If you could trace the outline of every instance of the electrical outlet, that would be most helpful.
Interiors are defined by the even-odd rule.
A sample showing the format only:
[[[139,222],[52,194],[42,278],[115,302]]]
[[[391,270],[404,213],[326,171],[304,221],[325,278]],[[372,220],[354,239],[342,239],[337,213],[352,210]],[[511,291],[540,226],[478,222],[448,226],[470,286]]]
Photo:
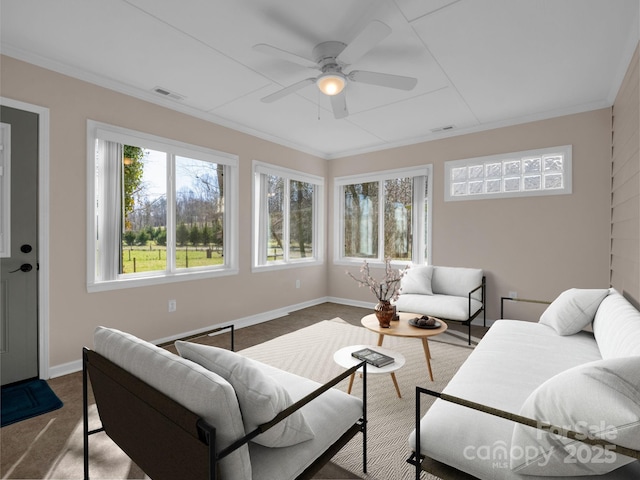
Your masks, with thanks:
[[[176,300],[169,300],[168,303],[168,311],[171,312],[175,312],[177,308],[177,304]]]
[[[301,283],[299,279],[297,279],[295,285],[297,290],[298,288],[299,290]]]
[[[515,291],[510,291],[509,293],[509,297],[512,298],[518,298],[518,293]]]

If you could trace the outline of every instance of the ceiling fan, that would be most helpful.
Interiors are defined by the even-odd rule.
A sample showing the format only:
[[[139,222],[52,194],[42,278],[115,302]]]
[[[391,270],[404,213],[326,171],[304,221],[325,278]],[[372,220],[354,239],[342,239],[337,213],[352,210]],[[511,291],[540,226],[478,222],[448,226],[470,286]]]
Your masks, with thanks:
[[[346,74],[343,70],[357,61],[391,33],[391,28],[379,21],[375,20],[367,25],[349,45],[336,41],[329,41],[318,44],[312,51],[313,60],[298,55],[267,44],[258,44],[253,46],[254,50],[306,67],[321,71],[320,75],[299,81],[261,99],[264,103],[271,103],[295,92],[315,82],[321,92],[330,97],[332,109],[336,119],[348,117],[348,111],[346,103],[345,88],[348,82],[357,82],[409,91],[413,89],[417,83],[416,78],[390,74],[358,70],[352,70]]]

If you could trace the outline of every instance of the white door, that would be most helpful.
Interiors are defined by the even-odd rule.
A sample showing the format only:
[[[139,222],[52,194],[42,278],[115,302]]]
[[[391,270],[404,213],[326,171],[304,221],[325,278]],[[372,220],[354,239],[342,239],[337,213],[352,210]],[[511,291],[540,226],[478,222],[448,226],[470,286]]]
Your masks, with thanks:
[[[0,260],[0,380],[3,385],[35,377],[39,375],[38,342],[38,143],[38,114],[3,106],[0,109],[0,123],[9,125],[10,135],[9,148],[3,149],[3,154],[10,151],[10,177],[11,181],[10,214],[11,221],[9,235],[2,235],[10,239],[10,247]],[[2,205],[0,212],[3,212],[6,205]]]

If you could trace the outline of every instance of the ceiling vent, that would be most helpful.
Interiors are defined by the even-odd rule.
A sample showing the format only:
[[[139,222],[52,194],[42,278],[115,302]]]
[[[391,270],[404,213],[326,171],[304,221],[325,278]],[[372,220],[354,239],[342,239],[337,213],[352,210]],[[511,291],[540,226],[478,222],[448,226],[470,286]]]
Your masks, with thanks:
[[[449,126],[445,126],[432,129],[431,130],[432,133],[436,133],[446,131],[451,130],[455,128],[455,125],[447,125]]]
[[[181,95],[171,91],[165,88],[157,86],[153,88],[153,92],[164,97],[170,98],[174,100],[182,101],[185,97]]]

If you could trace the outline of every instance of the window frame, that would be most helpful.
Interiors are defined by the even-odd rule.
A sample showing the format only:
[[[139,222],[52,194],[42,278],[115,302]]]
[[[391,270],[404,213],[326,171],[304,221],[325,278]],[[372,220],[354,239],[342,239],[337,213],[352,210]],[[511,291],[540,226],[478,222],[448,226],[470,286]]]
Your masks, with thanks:
[[[456,201],[483,200],[489,199],[523,197],[559,195],[572,194],[572,145],[560,146],[494,155],[457,160],[445,162],[444,183],[444,198],[445,202]],[[492,163],[501,163],[511,160],[523,161],[530,158],[554,155],[563,154],[563,181],[564,185],[562,188],[546,189],[542,188],[534,190],[503,191],[492,193],[480,193],[457,195],[452,195],[453,183],[451,172],[454,168],[485,165]],[[503,164],[500,180],[503,185],[506,176]],[[525,173],[520,171],[520,181],[524,179]],[[543,173],[543,167],[541,167],[541,177]]]
[[[238,223],[239,163],[237,155],[129,129],[87,119],[87,292],[95,292],[154,285],[233,275],[239,273],[238,260]],[[211,267],[201,267],[190,269],[176,269],[174,261],[167,261],[167,270],[124,275],[120,274],[114,279],[98,279],[96,266],[98,242],[96,234],[97,225],[96,212],[97,174],[96,141],[99,139],[147,148],[164,152],[173,156],[180,156],[225,165],[225,197],[224,238],[225,264]],[[173,162],[167,161],[167,204],[175,203],[175,183],[173,179]],[[172,244],[172,251],[175,251],[175,231],[167,230],[167,245]],[[175,207],[167,209],[167,223],[175,222]]]
[[[334,253],[333,264],[338,265],[361,265],[365,259],[372,266],[384,266],[384,229],[380,228],[378,232],[379,239],[378,246],[378,258],[350,257],[344,256],[344,216],[345,212],[344,197],[344,186],[349,184],[379,182],[379,197],[381,201],[378,211],[378,219],[379,225],[383,224],[384,210],[384,181],[404,177],[426,177],[426,182],[421,182],[423,188],[414,189],[414,195],[412,213],[412,232],[426,232],[426,236],[418,235],[414,233],[412,241],[412,258],[408,260],[393,259],[393,263],[399,265],[417,264],[415,265],[429,264],[432,257],[433,176],[433,167],[431,163],[421,166],[387,170],[370,173],[344,176],[334,178]],[[426,216],[424,211],[425,201],[427,205]]]
[[[252,271],[256,272],[319,265],[324,263],[325,218],[324,213],[324,187],[325,181],[323,177],[256,160],[254,160],[252,166],[252,218]],[[267,232],[264,223],[267,218],[267,207],[266,202],[262,202],[263,175],[272,175],[284,178],[286,182],[285,192],[287,192],[285,205],[283,213],[287,220],[284,224],[285,238],[284,244],[288,250],[290,237],[289,184],[291,180],[315,184],[313,203],[313,256],[304,258],[285,259],[278,261],[268,262],[261,248],[265,244]]]

